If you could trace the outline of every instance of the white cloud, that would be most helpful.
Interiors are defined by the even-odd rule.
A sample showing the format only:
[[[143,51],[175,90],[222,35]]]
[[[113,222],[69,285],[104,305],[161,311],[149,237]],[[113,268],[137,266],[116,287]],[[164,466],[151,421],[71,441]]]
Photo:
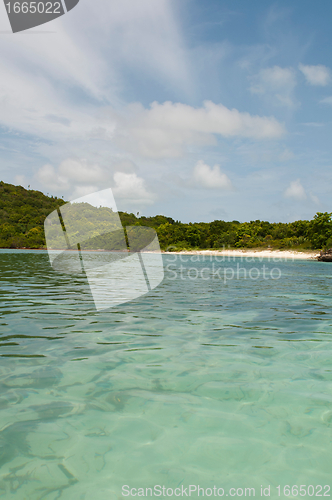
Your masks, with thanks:
[[[118,109],[123,107],[124,73],[134,75],[139,72],[139,78],[160,82],[184,95],[190,94],[194,79],[190,77],[190,70],[180,27],[170,0],[124,0],[120,2],[113,0],[99,0],[97,9],[90,2],[81,3],[75,10],[75,16],[69,15],[51,22],[54,32],[29,36],[19,33],[12,37],[10,43],[3,45],[0,56],[0,124],[9,128],[54,141],[90,138],[98,132],[107,140],[111,139],[115,124],[109,121],[105,122],[99,112],[103,106],[111,103]]]
[[[158,80],[162,77],[176,86],[188,87],[190,80],[185,52],[185,46],[175,11],[170,0],[139,0],[123,0],[119,2],[115,0],[98,0],[98,10],[94,4],[87,2],[79,5],[75,10],[75,15],[64,16],[52,22],[52,33],[36,36],[28,36],[19,33],[1,50],[1,59],[18,68],[27,75],[35,70],[47,78],[71,85],[77,85],[95,98],[114,101],[121,80],[123,68],[139,68],[140,72],[149,73],[149,76]]]
[[[204,146],[216,144],[216,136],[231,137],[245,137],[257,140],[280,137],[284,132],[284,126],[273,117],[252,115],[206,100],[201,108],[197,108],[181,103],[165,102],[161,104],[154,102],[146,109],[140,103],[114,109],[108,106],[93,107],[85,102],[77,104],[74,100],[68,101],[56,86],[56,82],[40,73],[27,75],[22,70],[3,62],[0,57],[0,73],[7,76],[0,81],[0,124],[11,129],[35,136],[53,143],[66,142],[71,149],[75,141],[81,141],[83,148],[88,147],[88,142],[95,140],[102,140],[115,152],[118,146],[126,152],[133,152],[149,158],[172,158],[181,156],[189,145]]]
[[[115,66],[135,67],[141,72],[142,68],[153,79],[164,79],[174,86],[190,92],[193,83],[190,77],[184,42],[181,35],[181,30],[174,9],[170,0],[139,0],[122,0],[121,2],[105,0],[104,6],[109,13],[108,17],[101,9],[100,16],[104,18],[102,25],[108,38],[108,43],[117,48]],[[93,5],[91,10],[96,11]],[[109,20],[112,20],[110,26]]]
[[[43,188],[49,189],[53,192],[58,191],[67,192],[70,188],[70,184],[67,178],[59,175],[57,171],[51,164],[46,164],[40,168],[37,172],[36,177],[39,182]]]
[[[328,96],[330,97],[327,97],[319,101],[319,102],[324,104],[328,104],[332,105],[332,96]]]
[[[304,188],[301,183],[299,178],[296,180],[291,182],[289,186],[287,188],[284,193],[284,197],[293,199],[299,201],[305,200],[307,199],[307,195]]]
[[[109,181],[110,177],[109,173],[97,165],[95,164],[90,164],[85,160],[67,159],[60,163],[57,169],[49,164],[42,166],[37,172],[36,177],[43,187],[47,188],[53,191],[72,192],[72,196],[77,197],[87,194],[87,186],[91,186],[91,183],[95,183],[94,184],[90,189],[91,193],[95,188],[95,184],[102,186],[105,182]]]
[[[140,177],[133,171],[134,165],[130,162],[118,162],[110,169],[102,168],[96,164],[89,164],[86,160],[66,159],[56,168],[49,164],[46,164],[37,171],[36,178],[43,188],[47,188],[52,192],[58,191],[66,193],[66,199],[73,200],[94,192],[111,187],[116,200],[122,202],[122,208],[126,205],[147,205],[152,204],[155,200],[155,196],[147,190],[144,179]]]
[[[250,89],[251,93],[256,94],[264,94],[272,98],[273,102],[278,105],[293,106],[294,104],[292,93],[296,84],[296,80],[295,71],[291,68],[282,68],[278,66],[273,66],[275,67],[263,69],[255,76],[251,78],[252,82]]]
[[[211,189],[218,189],[231,190],[233,187],[231,182],[227,175],[221,172],[219,165],[214,165],[214,167],[211,167],[200,160],[196,165],[193,172],[193,179],[196,184],[201,187]]]
[[[120,172],[116,172],[114,175],[115,186],[113,189],[114,196],[116,200],[119,199],[128,203],[131,205],[136,204],[146,205],[153,204],[155,198],[153,194],[147,191],[145,184],[145,182],[142,178],[138,177],[136,173],[131,173],[131,174]]]
[[[311,85],[318,86],[325,86],[329,84],[331,80],[331,76],[329,68],[323,65],[307,65],[299,64],[299,70],[303,73],[305,77],[307,82]]]
[[[31,170],[42,165],[36,175],[44,190],[70,199],[113,185],[123,200],[135,199],[152,202],[150,181],[159,192],[159,202],[164,197],[164,212],[184,210],[185,202],[180,187],[177,191],[173,181],[163,182],[167,175],[172,179],[174,170],[181,178],[188,167],[188,159],[171,162],[168,158],[177,158],[189,151],[191,168],[199,158],[205,158],[210,170],[201,182],[209,185],[209,179],[222,189],[227,189],[227,180],[214,165],[215,149],[210,157],[202,154],[201,147],[216,144],[219,138],[248,138],[252,140],[222,141],[222,153],[233,159],[236,171],[247,167],[248,161],[239,157],[240,143],[265,148],[272,143],[257,146],[256,141],[279,137],[284,131],[283,125],[262,108],[240,107],[237,101],[241,93],[243,75],[236,68],[237,48],[229,44],[202,42],[199,57],[188,37],[188,26],[180,25],[182,14],[173,0],[122,0],[98,0],[98,9],[93,2],[81,2],[75,11],[38,30],[41,34],[25,33],[9,36],[0,53],[0,124],[13,141],[7,154],[17,158],[16,162],[4,160],[3,171],[7,163],[14,173],[24,173],[31,183]],[[132,153],[141,155],[135,177],[130,167],[108,164],[108,158],[138,160]],[[125,99],[129,96],[132,101],[143,98],[145,104],[127,107]],[[228,108],[218,103],[220,94],[231,103]],[[171,197],[180,199],[178,207],[169,205]],[[90,161],[68,159],[62,163],[65,157],[82,157]],[[113,177],[114,172],[126,173],[127,177]],[[260,62],[266,54],[263,49],[256,59]],[[207,95],[212,101],[200,104]],[[167,158],[153,163],[151,158]],[[150,107],[149,103],[155,99],[160,101]],[[181,34],[186,31],[187,41]],[[252,114],[243,112],[247,108]],[[203,60],[209,60],[204,67]],[[194,217],[194,211],[187,217]]]
[[[76,200],[81,198],[85,196],[99,191],[101,189],[96,186],[91,185],[87,185],[85,186],[78,186],[74,187],[74,189],[70,197],[71,200]]]
[[[107,180],[107,176],[100,166],[96,164],[90,164],[85,160],[68,159],[61,162],[58,170],[58,174],[62,177],[66,177],[67,179],[72,181],[76,183],[86,183],[95,182],[100,183]]]
[[[143,156],[154,158],[170,157],[178,157],[182,155],[186,146],[216,144],[215,135],[226,137],[245,137],[257,140],[280,137],[284,132],[284,127],[273,117],[262,117],[233,109],[229,109],[221,104],[216,104],[210,101],[205,101],[203,107],[197,108],[181,103],[173,103],[168,101],[162,104],[153,101],[150,108],[146,109],[140,104],[128,106],[125,117],[118,116],[117,122],[121,124],[115,135],[115,141],[124,149],[137,152]],[[110,111],[112,119],[115,113]]]
[[[65,92],[59,92],[55,80],[46,76],[42,70],[26,74],[22,67],[18,68],[13,65],[11,61],[8,62],[0,58],[0,72],[3,76],[0,82],[0,124],[11,129],[54,142],[79,138],[83,140],[102,124],[105,137],[111,138],[114,128],[114,122],[103,123],[97,115],[94,109],[85,103],[76,104],[74,100],[67,99]]]

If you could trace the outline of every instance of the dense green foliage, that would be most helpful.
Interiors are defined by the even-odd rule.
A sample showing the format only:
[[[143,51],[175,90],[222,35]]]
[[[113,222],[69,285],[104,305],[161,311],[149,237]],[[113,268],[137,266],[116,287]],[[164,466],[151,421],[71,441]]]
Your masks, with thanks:
[[[139,224],[156,228],[161,248],[165,250],[198,249],[247,248],[264,248],[285,249],[290,248],[299,250],[314,249],[322,249],[332,247],[332,213],[317,213],[311,221],[301,220],[289,223],[273,223],[258,220],[241,223],[237,221],[229,222],[218,220],[208,223],[192,223],[186,224],[161,216],[136,218],[133,214],[121,214],[121,218],[124,225],[130,225]]]
[[[271,223],[264,221],[257,220],[249,222],[241,223],[237,221],[228,222],[222,221],[215,221],[208,223],[183,224],[179,223],[171,224],[167,223],[159,227],[157,231],[162,247],[173,245],[179,248],[192,247],[204,249],[209,248],[219,249],[224,247],[229,248],[256,248],[260,247],[283,248],[295,247],[310,248],[311,244],[307,235],[308,221],[299,221],[287,224],[279,223]]]
[[[45,246],[45,240],[43,227],[45,218],[54,210],[65,203],[64,200],[53,197],[49,197],[38,191],[32,190],[27,190],[20,186],[16,186],[0,182],[0,248],[39,248]]]
[[[138,217],[131,213],[119,212],[123,226],[148,226],[154,228],[157,232],[162,249],[176,250],[187,249],[256,248],[269,248],[318,249],[332,247],[332,224],[331,213],[317,213],[311,221],[301,220],[289,223],[273,223],[258,220],[242,223],[236,221],[228,222],[220,220],[216,220],[210,223],[194,223],[184,224],[171,218],[160,215],[152,217]],[[27,190],[20,186],[15,186],[0,182],[0,248],[45,248],[44,223],[46,217],[53,211],[65,203],[62,199],[46,196],[39,191]],[[96,236],[95,246],[103,246],[100,237]]]

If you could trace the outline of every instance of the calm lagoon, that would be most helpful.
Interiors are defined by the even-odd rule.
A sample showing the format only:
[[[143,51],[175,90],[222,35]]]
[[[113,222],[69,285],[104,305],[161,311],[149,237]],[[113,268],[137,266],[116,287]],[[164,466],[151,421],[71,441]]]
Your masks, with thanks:
[[[173,489],[198,485],[202,488],[223,488],[227,497],[231,488],[255,488],[255,496],[261,496],[261,489],[270,486],[271,497],[278,497],[278,486],[291,485],[313,485],[321,496],[332,494],[325,486],[331,484],[332,456],[332,265],[313,261],[265,262],[218,261],[213,256],[207,261],[184,262],[174,255],[164,255],[165,279],[161,285],[144,297],[104,312],[95,312],[85,278],[58,274],[50,267],[47,252],[1,250],[0,255],[1,290],[0,411],[0,499],[105,500],[126,498],[121,486],[144,489],[158,485]],[[236,276],[236,266],[261,269],[264,262],[267,267],[265,276],[252,273],[253,279]],[[235,269],[234,279],[224,279],[214,271],[224,267]],[[280,269],[272,277],[268,274],[272,268]]]

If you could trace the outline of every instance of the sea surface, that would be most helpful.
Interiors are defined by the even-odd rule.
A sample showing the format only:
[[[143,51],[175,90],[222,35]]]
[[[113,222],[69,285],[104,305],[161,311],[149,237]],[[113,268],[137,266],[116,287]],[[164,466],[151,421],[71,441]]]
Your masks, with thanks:
[[[201,487],[200,496],[249,496],[249,488],[255,488],[255,497],[292,498],[332,495],[329,487],[332,482],[332,265],[313,261],[276,262],[208,257],[164,255],[165,279],[156,289],[133,301],[102,312],[95,312],[85,276],[70,276],[55,271],[50,267],[47,252],[2,250],[0,254],[0,499],[39,500],[109,500],[125,498],[130,490],[140,496],[161,491],[160,498],[186,496],[198,497],[194,487]]]

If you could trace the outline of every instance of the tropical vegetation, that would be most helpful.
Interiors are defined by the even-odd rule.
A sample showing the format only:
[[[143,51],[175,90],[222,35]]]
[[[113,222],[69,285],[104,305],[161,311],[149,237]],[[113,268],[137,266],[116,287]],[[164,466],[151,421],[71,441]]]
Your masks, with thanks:
[[[332,247],[332,213],[324,212],[319,212],[310,220],[300,220],[289,223],[274,223],[258,220],[247,222],[215,220],[209,223],[202,222],[185,224],[162,215],[151,217],[140,216],[125,212],[118,212],[123,226],[147,226],[156,230],[161,248],[165,250],[241,248],[267,248],[305,250],[314,249],[323,249]],[[0,182],[0,248],[46,248],[44,228],[44,223],[47,216],[66,203],[63,199],[52,196],[47,196],[41,192]],[[80,211],[80,223],[85,227],[91,227],[90,237],[94,242],[94,247],[102,246],[105,238],[97,237],[93,231],[91,213],[99,215],[100,224],[104,224],[104,217],[108,216],[103,208],[98,209],[90,207]]]

